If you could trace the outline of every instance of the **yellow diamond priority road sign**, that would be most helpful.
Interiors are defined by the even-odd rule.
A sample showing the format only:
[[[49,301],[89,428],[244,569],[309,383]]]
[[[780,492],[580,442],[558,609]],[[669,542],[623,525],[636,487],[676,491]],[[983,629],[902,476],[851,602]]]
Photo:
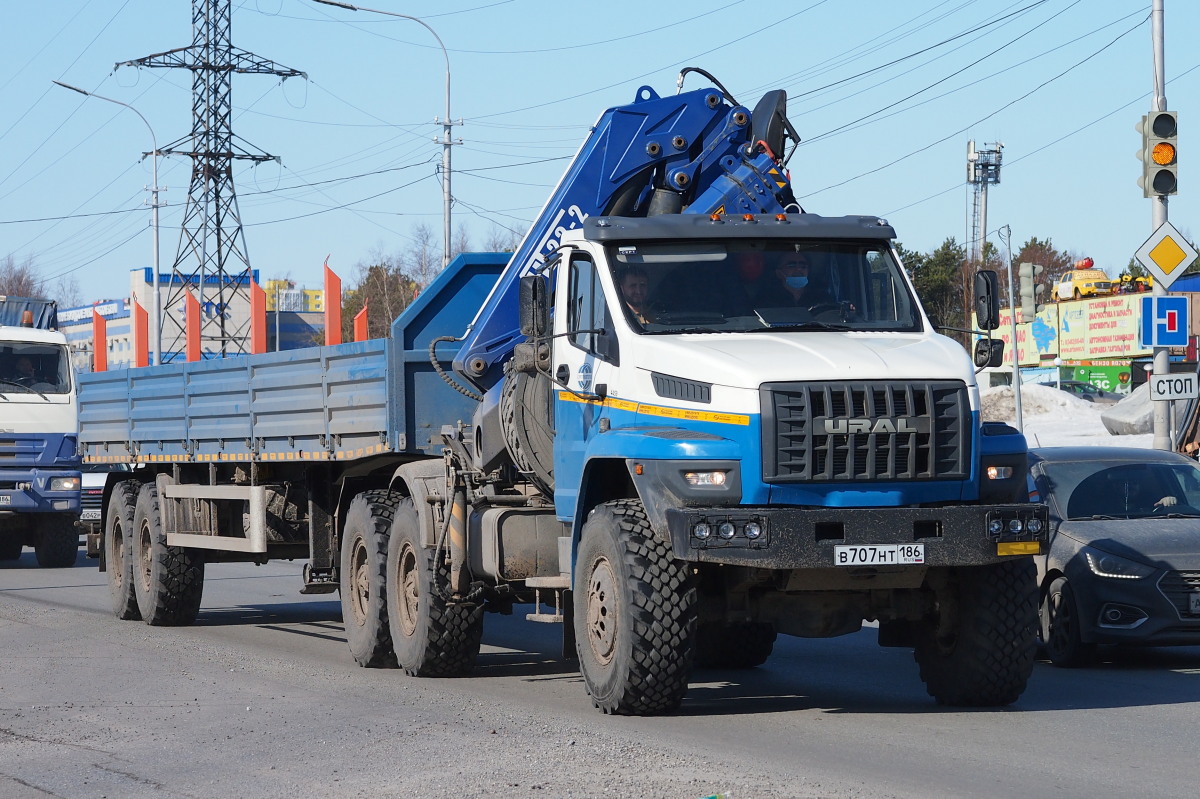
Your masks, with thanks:
[[[1164,289],[1168,289],[1171,285],[1200,254],[1185,239],[1169,222],[1164,222],[1150,237],[1135,254],[1135,259],[1150,272]]]

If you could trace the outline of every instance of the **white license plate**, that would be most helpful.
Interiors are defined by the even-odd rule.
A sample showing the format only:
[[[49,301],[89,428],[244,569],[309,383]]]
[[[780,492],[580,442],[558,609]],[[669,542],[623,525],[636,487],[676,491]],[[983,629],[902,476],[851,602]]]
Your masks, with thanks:
[[[1190,613],[1196,614],[1200,613],[1200,593],[1193,592],[1189,596],[1189,609]]]
[[[81,514],[80,519],[85,521],[98,520],[102,517],[99,509],[94,509],[92,510],[84,510]]]
[[[834,566],[912,565],[925,563],[924,544],[898,544],[896,545],[838,545],[834,547]]]
[[[0,495],[0,505],[7,505],[11,504],[11,496],[7,495]]]

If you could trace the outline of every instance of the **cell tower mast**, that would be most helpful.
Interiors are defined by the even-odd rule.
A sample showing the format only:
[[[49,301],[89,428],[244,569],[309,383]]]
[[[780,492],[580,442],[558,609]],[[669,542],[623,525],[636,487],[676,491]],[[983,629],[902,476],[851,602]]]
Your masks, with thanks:
[[[968,144],[967,167],[967,182],[973,186],[973,202],[972,207],[970,261],[975,270],[983,267],[987,219],[987,188],[989,184],[1000,182],[1000,173],[1003,143],[985,144],[986,149],[976,150],[972,139]]]
[[[306,75],[234,47],[231,40],[231,0],[192,0],[192,45],[117,64],[123,66],[187,68],[193,72],[193,126],[191,134],[160,149],[159,153],[186,155],[192,159],[193,167],[179,244],[165,305],[157,335],[162,346],[163,363],[183,354],[184,320],[178,310],[189,287],[197,291],[203,312],[201,337],[207,348],[225,355],[248,351],[248,321],[234,324],[228,312],[238,294],[247,308],[249,284],[252,274],[233,183],[232,165],[234,160],[264,161],[276,158],[245,144],[232,133],[232,73],[269,74],[286,78]]]

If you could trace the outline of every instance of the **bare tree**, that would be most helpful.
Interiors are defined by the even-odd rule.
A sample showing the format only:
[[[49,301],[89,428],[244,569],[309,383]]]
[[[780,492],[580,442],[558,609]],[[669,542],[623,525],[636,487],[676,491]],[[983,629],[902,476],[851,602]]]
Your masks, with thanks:
[[[9,253],[0,263],[0,294],[31,297],[39,297],[45,294],[45,283],[36,273],[33,256],[27,256],[24,261],[19,262]]]
[[[515,231],[494,225],[484,243],[484,250],[491,252],[515,252],[521,241],[521,235]]]

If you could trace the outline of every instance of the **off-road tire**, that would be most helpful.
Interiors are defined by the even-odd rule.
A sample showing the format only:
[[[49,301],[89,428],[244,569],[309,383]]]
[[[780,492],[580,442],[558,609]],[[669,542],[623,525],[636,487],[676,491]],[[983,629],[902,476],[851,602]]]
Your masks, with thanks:
[[[771,655],[777,634],[773,624],[748,622],[734,624],[704,623],[697,626],[695,649],[695,665],[700,668],[725,669],[751,669],[763,664]]]
[[[1051,583],[1041,604],[1040,613],[1040,637],[1045,655],[1056,667],[1073,668],[1089,665],[1095,661],[1096,645],[1082,642],[1081,637],[1080,614],[1070,585],[1065,577],[1059,577]]]
[[[388,615],[392,640],[399,665],[409,675],[420,677],[454,677],[469,674],[474,668],[480,649],[483,625],[482,606],[449,604],[442,593],[449,584],[449,568],[445,563],[435,564],[435,550],[423,546],[418,516],[411,499],[405,496],[397,507],[388,545],[387,562],[388,588]]]
[[[553,457],[555,432],[553,428],[551,404],[553,400],[553,391],[549,379],[542,374],[530,374],[507,368],[501,398],[502,428],[509,453],[518,469],[545,495],[552,496],[554,487]]]
[[[340,557],[340,591],[343,619],[347,643],[356,662],[366,668],[395,668],[397,663],[393,649],[387,613],[386,569],[388,538],[396,507],[402,496],[387,490],[367,490],[354,497],[347,511],[342,534]]]
[[[109,499],[104,525],[104,545],[105,565],[111,605],[114,615],[121,620],[141,620],[133,583],[133,548],[134,514],[141,485],[138,481],[128,480],[114,485]]]
[[[573,602],[576,647],[581,673],[594,705],[606,714],[653,715],[675,711],[686,692],[693,661],[697,616],[697,589],[688,564],[673,559],[670,546],[653,535],[640,500],[615,500],[594,508],[584,525],[577,558]]]
[[[200,551],[179,547],[167,546],[162,524],[158,491],[155,483],[146,483],[140,488],[133,516],[132,545],[132,580],[139,613],[146,623],[153,626],[188,626],[197,619],[202,597],[204,574],[204,559]]]
[[[79,530],[75,525],[75,518],[66,514],[47,514],[36,520],[37,532],[34,547],[37,563],[44,568],[63,568],[73,566],[79,551]]]
[[[949,584],[938,596],[938,612],[947,615],[941,633],[936,619],[927,620],[918,626],[914,655],[928,692],[940,704],[952,706],[1002,706],[1010,704],[1021,695],[1032,672],[1037,642],[1038,598],[1034,564],[1031,559],[1023,558],[988,565],[956,569],[949,577]]]

